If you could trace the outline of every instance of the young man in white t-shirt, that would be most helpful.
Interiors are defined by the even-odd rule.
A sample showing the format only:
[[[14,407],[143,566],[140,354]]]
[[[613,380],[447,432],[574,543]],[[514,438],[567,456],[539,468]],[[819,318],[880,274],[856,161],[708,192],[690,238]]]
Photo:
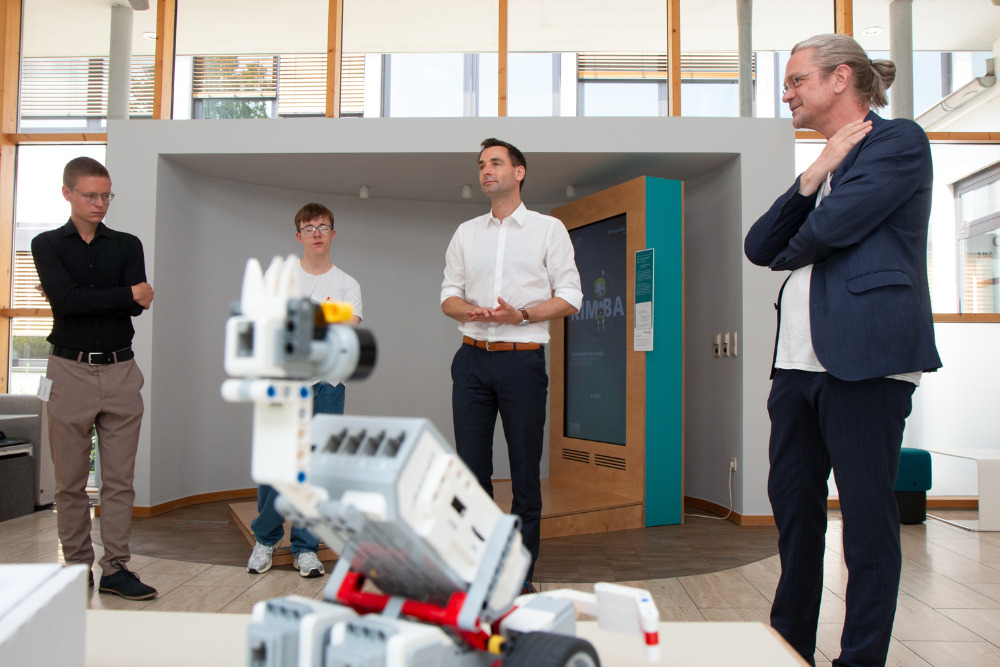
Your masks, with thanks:
[[[309,203],[302,207],[295,216],[296,239],[303,247],[299,278],[301,294],[316,303],[327,301],[343,301],[352,304],[353,315],[348,323],[355,326],[362,320],[362,298],[358,282],[333,264],[330,256],[332,242],[335,236],[333,213],[325,206],[317,203]],[[284,535],[284,517],[273,508],[277,492],[267,484],[258,487],[258,517],[250,524],[256,541],[247,566],[248,573],[261,574],[270,569],[274,548]],[[295,566],[302,577],[318,577],[326,573],[317,555],[319,540],[306,529],[293,527],[291,531],[291,549]],[[345,388],[342,383],[335,386],[319,381],[314,387],[313,413],[344,414]]]

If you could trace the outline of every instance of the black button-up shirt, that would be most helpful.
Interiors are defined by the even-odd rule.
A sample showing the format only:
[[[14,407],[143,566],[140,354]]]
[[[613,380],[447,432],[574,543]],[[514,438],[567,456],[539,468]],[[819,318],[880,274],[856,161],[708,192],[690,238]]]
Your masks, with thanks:
[[[110,229],[100,222],[91,243],[84,242],[71,220],[62,227],[39,234],[32,240],[31,249],[36,269],[44,292],[50,303],[53,314],[53,329],[47,340],[55,345],[87,352],[108,352],[130,347],[134,333],[131,317],[140,315],[145,309],[133,300],[131,286],[146,282],[142,243],[136,236]]]

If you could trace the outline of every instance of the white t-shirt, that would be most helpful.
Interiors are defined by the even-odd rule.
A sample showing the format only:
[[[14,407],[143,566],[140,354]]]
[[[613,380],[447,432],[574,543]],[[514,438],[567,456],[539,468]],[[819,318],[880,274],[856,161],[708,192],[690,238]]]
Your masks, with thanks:
[[[327,272],[317,275],[310,274],[303,270],[300,262],[299,269],[299,282],[302,296],[310,298],[314,303],[321,304],[326,301],[342,301],[350,303],[353,308],[353,314],[363,319],[362,308],[362,298],[359,283],[353,278],[334,265]]]

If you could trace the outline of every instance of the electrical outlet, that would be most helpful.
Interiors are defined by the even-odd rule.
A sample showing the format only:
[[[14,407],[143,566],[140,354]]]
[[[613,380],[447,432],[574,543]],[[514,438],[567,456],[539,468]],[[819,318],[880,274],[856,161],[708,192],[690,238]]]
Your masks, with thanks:
[[[722,334],[722,340],[721,357],[727,357],[731,356],[730,351],[730,333],[728,331]]]
[[[738,332],[734,330],[731,334],[731,339],[730,348],[731,356],[736,357],[738,356]]]
[[[737,457],[732,457],[730,460],[730,470],[735,473],[738,469]]]
[[[715,333],[713,336],[713,355],[717,358],[721,357],[722,337],[721,333]]]

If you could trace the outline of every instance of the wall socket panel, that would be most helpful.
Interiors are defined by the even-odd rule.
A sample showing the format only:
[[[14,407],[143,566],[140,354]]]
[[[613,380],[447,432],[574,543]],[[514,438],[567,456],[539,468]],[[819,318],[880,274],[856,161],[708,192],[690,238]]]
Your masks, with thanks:
[[[714,333],[712,338],[713,350],[713,356],[716,358],[729,357],[734,357],[738,356],[738,331],[728,331],[720,333]]]
[[[734,472],[738,471],[738,461],[736,457],[732,457],[730,460],[730,470]]]

